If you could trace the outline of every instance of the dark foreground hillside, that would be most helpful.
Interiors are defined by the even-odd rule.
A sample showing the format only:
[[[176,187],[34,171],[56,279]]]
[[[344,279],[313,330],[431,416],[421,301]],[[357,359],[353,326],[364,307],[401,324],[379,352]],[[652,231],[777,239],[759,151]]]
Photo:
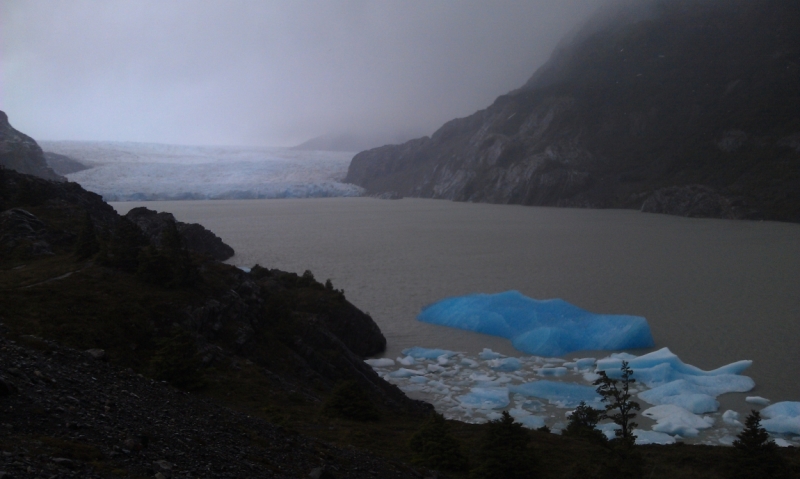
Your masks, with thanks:
[[[780,0],[655,0],[627,3],[639,7],[635,12],[620,11],[617,20],[595,19],[554,53],[523,87],[498,98],[491,106],[470,116],[449,121],[431,136],[362,152],[354,157],[345,180],[366,188],[369,194],[387,193],[462,201],[596,208],[628,208],[687,216],[800,221],[800,28],[800,2]]]

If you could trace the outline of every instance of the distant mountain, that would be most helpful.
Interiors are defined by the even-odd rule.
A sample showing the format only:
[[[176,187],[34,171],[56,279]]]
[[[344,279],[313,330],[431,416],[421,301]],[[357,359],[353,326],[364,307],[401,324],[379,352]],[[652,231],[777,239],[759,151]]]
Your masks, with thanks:
[[[365,187],[369,195],[392,191],[402,195],[466,201],[599,208],[634,208],[681,215],[800,221],[800,28],[800,3],[781,0],[674,0],[650,2],[633,14],[597,17],[561,45],[524,86],[498,98],[491,106],[468,117],[449,121],[431,136],[361,152],[353,158],[345,181]]]
[[[66,181],[63,177],[57,174],[48,166],[41,148],[32,138],[18,131],[11,126],[5,112],[0,111],[0,166],[14,170],[22,173],[29,174],[50,180]]]
[[[302,150],[338,151],[345,152],[356,152],[372,148],[391,143],[400,143],[412,138],[412,136],[398,135],[362,134],[340,134],[336,135],[324,135],[316,137],[293,147],[291,149]]]

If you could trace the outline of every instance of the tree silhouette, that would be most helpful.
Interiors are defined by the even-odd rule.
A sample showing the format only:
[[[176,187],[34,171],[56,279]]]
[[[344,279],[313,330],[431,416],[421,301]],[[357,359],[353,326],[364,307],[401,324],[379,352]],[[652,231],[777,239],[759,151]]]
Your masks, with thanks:
[[[528,449],[529,435],[520,423],[516,423],[507,411],[503,411],[501,418],[488,423],[478,451],[478,466],[471,471],[471,477],[477,479],[529,479],[537,477],[534,473],[535,461],[532,450]]]
[[[598,386],[596,390],[605,403],[605,411],[600,415],[600,419],[610,419],[621,427],[615,431],[616,439],[620,441],[625,445],[630,446],[634,444],[636,437],[633,433],[633,429],[639,425],[631,420],[636,417],[635,411],[640,411],[640,405],[636,402],[631,400],[630,387],[636,381],[632,376],[633,372],[627,361],[623,361],[621,366],[622,376],[620,381],[609,378],[604,370],[599,372],[600,377],[592,384]]]
[[[785,477],[785,465],[778,451],[778,447],[761,424],[761,417],[758,411],[752,410],[745,421],[745,428],[737,437],[733,444],[736,455],[735,460],[731,462],[734,466],[732,477],[736,479],[776,478]]]
[[[588,406],[583,400],[578,406],[572,413],[568,424],[563,433],[564,436],[575,437],[580,437],[600,442],[605,442],[606,438],[602,431],[595,428],[601,416],[601,411]]]

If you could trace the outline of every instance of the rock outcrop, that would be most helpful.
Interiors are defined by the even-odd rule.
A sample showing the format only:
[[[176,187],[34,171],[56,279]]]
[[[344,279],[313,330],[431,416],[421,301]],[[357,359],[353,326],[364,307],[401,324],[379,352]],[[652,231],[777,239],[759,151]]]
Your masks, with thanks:
[[[144,233],[153,244],[159,246],[161,242],[161,236],[168,223],[174,223],[189,250],[196,253],[206,255],[216,260],[223,261],[235,255],[233,248],[223,242],[221,238],[197,223],[190,224],[177,221],[171,213],[163,212],[159,213],[144,207],[138,207],[130,210],[124,217],[140,227]]]
[[[707,187],[700,185],[688,185],[681,187],[670,187],[657,190],[643,203],[641,208],[642,212],[667,214],[687,217],[706,218],[739,219],[747,216],[747,212],[741,210],[735,202],[730,199]]]
[[[44,156],[48,166],[58,175],[65,175],[89,169],[92,168],[68,156],[51,152],[44,151]]]
[[[64,181],[64,178],[57,174],[48,166],[41,148],[32,138],[18,131],[11,126],[5,112],[0,111],[0,166],[23,173],[33,175],[50,180]]]
[[[800,221],[800,68],[800,31],[792,26],[800,23],[800,5],[779,0],[681,1],[655,3],[623,21],[594,21],[555,51],[550,61],[537,71],[525,86],[500,97],[487,109],[446,123],[431,136],[361,152],[353,158],[345,181],[364,187],[369,195],[396,192],[400,195],[463,201],[599,208],[641,208],[644,201],[663,188],[701,185],[719,194],[719,208],[702,208],[729,217]],[[735,212],[721,206],[728,201],[738,205]],[[665,212],[682,210],[655,208]]]

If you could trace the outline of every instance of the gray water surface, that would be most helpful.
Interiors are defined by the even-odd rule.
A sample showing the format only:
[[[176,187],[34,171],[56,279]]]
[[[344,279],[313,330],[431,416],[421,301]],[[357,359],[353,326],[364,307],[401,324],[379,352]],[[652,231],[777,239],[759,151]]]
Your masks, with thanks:
[[[202,223],[237,250],[230,263],[245,266],[259,265],[301,273],[308,268],[320,282],[330,278],[352,303],[371,314],[389,340],[387,356],[396,357],[403,348],[418,345],[476,353],[486,346],[509,355],[519,355],[505,339],[421,323],[414,320],[422,307],[446,297],[480,292],[491,293],[515,289],[536,299],[561,298],[591,312],[640,315],[649,321],[657,348],[667,346],[686,362],[708,370],[741,359],[755,360],[746,374],[754,378],[758,386],[747,395],[760,395],[776,401],[800,399],[800,224],[683,218],[624,210],[590,210],[462,203],[437,200],[409,199],[394,201],[365,198],[332,198],[324,199],[113,203],[121,214],[136,206],[171,212],[181,221]],[[569,357],[606,356],[607,352],[575,352]]]

